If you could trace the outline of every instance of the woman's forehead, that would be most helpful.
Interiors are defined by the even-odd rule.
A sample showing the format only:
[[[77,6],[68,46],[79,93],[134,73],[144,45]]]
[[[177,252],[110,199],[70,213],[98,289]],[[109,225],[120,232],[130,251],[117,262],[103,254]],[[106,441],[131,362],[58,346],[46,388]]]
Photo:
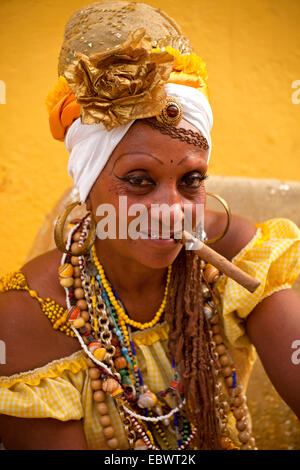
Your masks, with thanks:
[[[134,152],[139,153],[146,152],[151,150],[160,153],[158,154],[168,156],[169,152],[175,152],[179,154],[195,153],[195,155],[199,155],[207,161],[208,155],[208,150],[205,150],[188,142],[183,141],[178,138],[172,138],[168,135],[161,133],[158,129],[154,129],[141,120],[134,123],[113,152],[111,156],[111,160],[115,161],[120,155],[128,152],[131,156]],[[198,129],[187,121],[182,119],[177,127],[195,132],[200,133]]]

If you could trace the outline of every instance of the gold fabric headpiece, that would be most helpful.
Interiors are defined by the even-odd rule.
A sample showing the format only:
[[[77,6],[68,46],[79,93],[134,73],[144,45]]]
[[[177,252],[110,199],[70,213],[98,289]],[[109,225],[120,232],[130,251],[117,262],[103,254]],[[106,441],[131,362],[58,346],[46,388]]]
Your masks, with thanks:
[[[59,59],[59,80],[57,85],[47,98],[46,102],[49,113],[50,130],[57,140],[64,140],[66,128],[80,116],[82,124],[103,123],[108,130],[135,120],[159,115],[166,118],[165,122],[176,123],[176,119],[170,119],[164,111],[167,97],[164,88],[165,83],[175,83],[197,88],[208,98],[207,73],[205,64],[200,57],[194,54],[188,39],[183,36],[177,23],[160,10],[145,4],[116,1],[91,4],[73,13],[66,26],[64,40]]]

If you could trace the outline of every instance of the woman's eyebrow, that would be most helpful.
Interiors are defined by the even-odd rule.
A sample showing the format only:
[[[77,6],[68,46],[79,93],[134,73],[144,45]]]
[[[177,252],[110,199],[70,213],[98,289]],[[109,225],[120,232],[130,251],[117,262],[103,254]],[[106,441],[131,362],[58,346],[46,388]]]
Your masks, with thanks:
[[[178,162],[177,166],[181,164],[187,159],[192,156],[196,153],[200,153],[200,154],[204,151],[197,149],[195,150],[194,150],[190,152]]]
[[[157,161],[162,165],[164,165],[164,162],[159,159],[151,154],[146,152],[143,152],[136,151],[132,152],[127,152],[120,154],[116,160],[115,160],[111,173],[112,173],[114,168],[116,164],[120,159],[121,158],[126,155],[145,155],[151,157]]]

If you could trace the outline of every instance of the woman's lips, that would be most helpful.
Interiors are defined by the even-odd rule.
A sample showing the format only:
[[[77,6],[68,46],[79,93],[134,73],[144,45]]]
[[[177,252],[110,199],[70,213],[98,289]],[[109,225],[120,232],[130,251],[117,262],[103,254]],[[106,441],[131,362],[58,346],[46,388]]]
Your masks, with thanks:
[[[175,245],[176,243],[175,239],[173,238],[171,233],[170,236],[172,238],[163,238],[157,235],[150,234],[142,232],[140,233],[144,235],[145,236],[147,236],[147,238],[139,238],[142,240],[149,241],[160,246],[166,246]]]

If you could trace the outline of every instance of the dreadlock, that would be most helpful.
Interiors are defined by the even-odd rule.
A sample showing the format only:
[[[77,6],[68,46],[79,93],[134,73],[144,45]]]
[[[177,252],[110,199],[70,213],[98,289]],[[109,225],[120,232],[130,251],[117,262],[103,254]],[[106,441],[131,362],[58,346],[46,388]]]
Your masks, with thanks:
[[[170,293],[165,313],[165,318],[169,326],[168,346],[169,354],[179,369],[179,381],[178,390],[183,389],[187,405],[186,409],[187,417],[197,428],[197,433],[194,442],[198,449],[220,449],[220,434],[215,403],[216,386],[215,375],[215,364],[210,343],[209,332],[210,327],[204,313],[203,304],[201,270],[201,259],[196,255],[183,249],[173,264],[173,274],[170,283]]]

